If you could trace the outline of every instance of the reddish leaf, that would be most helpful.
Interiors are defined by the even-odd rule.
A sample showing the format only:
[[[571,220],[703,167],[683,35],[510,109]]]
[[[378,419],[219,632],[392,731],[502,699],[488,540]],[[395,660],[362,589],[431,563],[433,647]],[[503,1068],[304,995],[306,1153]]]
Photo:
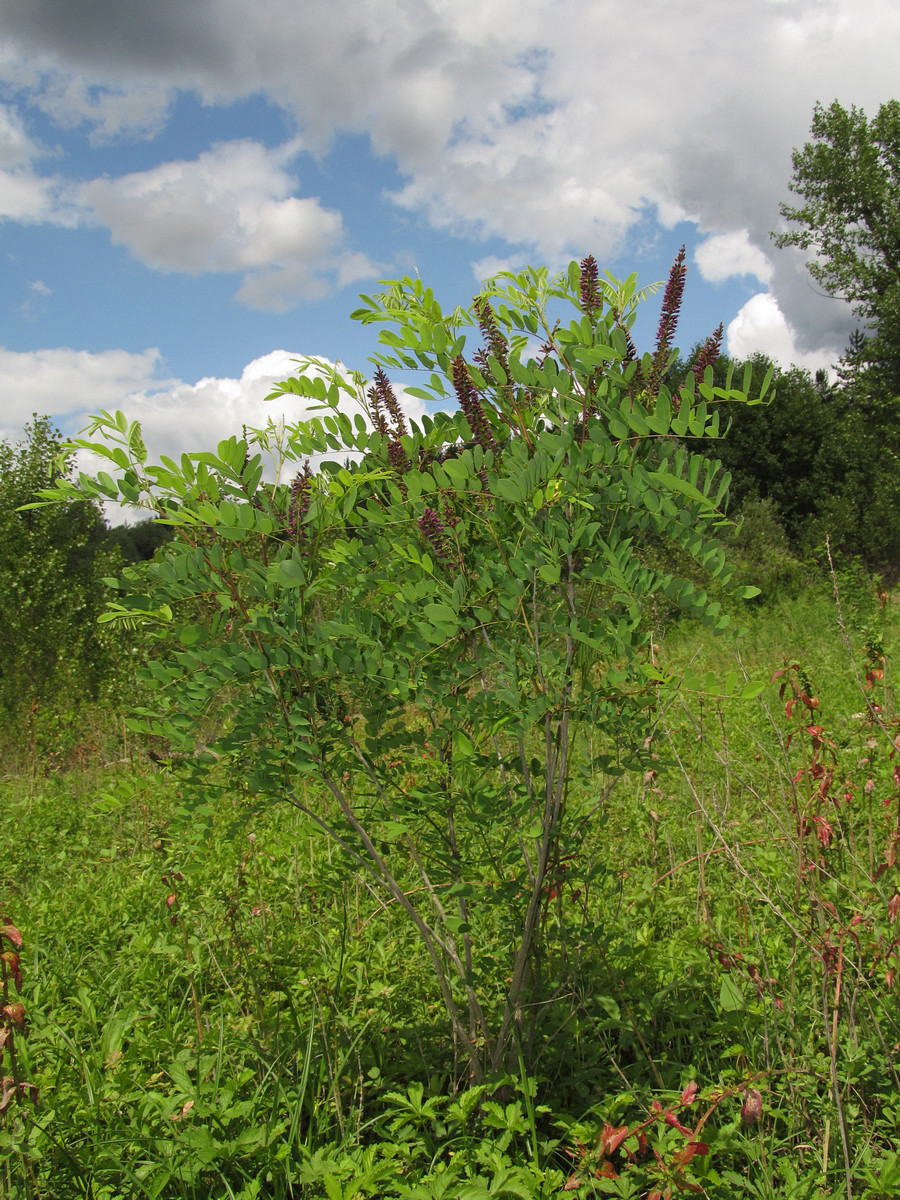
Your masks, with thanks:
[[[675,1157],[673,1161],[676,1166],[686,1166],[696,1154],[705,1155],[709,1153],[708,1143],[696,1141],[690,1141]]]
[[[888,902],[888,912],[889,916],[892,920],[896,919],[900,910],[900,893],[895,892],[895,893]]]
[[[22,983],[22,979],[20,967],[19,955],[13,951],[6,951],[0,957],[5,964],[8,971],[11,974],[15,981],[17,991],[21,991]]]
[[[685,1088],[682,1093],[680,1098],[682,1105],[689,1105],[693,1103],[696,1097],[698,1090],[697,1082],[692,1080]]]
[[[23,940],[21,933],[14,925],[8,923],[0,927],[0,936],[4,936],[10,940],[16,947],[21,947]]]
[[[612,1163],[607,1160],[602,1163],[595,1173],[596,1177],[601,1178],[616,1179],[619,1177],[612,1164]]]
[[[681,1123],[673,1112],[667,1111],[664,1118],[665,1124],[672,1128],[676,1128],[686,1136],[691,1137],[693,1132]]]
[[[785,706],[785,710],[787,718],[790,719],[792,715],[793,708],[796,702],[793,698],[788,700]]]
[[[629,1133],[629,1129],[627,1125],[619,1127],[612,1127],[609,1123],[605,1123],[603,1131],[600,1139],[600,1151],[602,1156],[606,1157],[612,1154],[625,1139]]]
[[[833,826],[821,816],[813,816],[812,819],[816,827],[816,833],[819,841],[822,847],[827,849],[829,847],[833,833]]]
[[[25,1006],[20,1002],[14,1002],[4,1007],[2,1012],[17,1029],[24,1030],[25,1024]]]

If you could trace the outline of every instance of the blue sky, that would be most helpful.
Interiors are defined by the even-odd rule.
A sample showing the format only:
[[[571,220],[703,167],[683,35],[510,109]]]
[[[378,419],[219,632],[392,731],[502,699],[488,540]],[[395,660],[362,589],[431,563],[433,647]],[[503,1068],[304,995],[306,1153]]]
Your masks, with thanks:
[[[52,413],[65,431],[74,433],[90,410],[119,407],[142,419],[152,450],[189,450],[265,418],[261,398],[297,355],[318,355],[363,369],[376,335],[349,320],[358,292],[377,290],[377,280],[417,271],[447,305],[471,300],[481,277],[500,266],[547,262],[557,267],[590,251],[615,275],[661,280],[683,241],[688,247],[689,274],[679,339],[685,350],[723,320],[732,354],[764,351],[787,363],[827,367],[840,354],[854,321],[844,304],[815,294],[800,256],[770,245],[790,176],[790,152],[807,138],[814,102],[854,104],[872,112],[893,94],[900,30],[900,8],[882,0],[637,0],[625,7],[603,0],[314,0],[161,0],[142,6],[112,0],[0,0],[0,437],[16,438],[33,411]],[[659,310],[651,300],[636,333],[639,347],[650,346]]]

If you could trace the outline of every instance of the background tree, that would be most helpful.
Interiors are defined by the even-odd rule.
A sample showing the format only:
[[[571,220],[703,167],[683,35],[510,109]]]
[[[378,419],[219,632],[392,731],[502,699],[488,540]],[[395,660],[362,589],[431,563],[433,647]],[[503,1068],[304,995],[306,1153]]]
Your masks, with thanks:
[[[729,374],[751,370],[751,391],[772,371],[773,398],[769,404],[732,407],[728,432],[715,446],[714,455],[732,475],[729,515],[738,520],[753,507],[755,521],[762,515],[755,502],[761,501],[785,532],[792,553],[808,561],[821,559],[827,535],[837,556],[861,558],[868,569],[895,578],[900,564],[900,463],[895,432],[886,425],[884,407],[867,402],[870,394],[858,373],[845,371],[834,386],[822,371],[815,376],[796,366],[784,371],[762,355],[756,355],[745,364],[720,357],[713,366],[713,379],[722,386]]]
[[[125,562],[134,563],[151,560],[159,547],[172,539],[173,532],[170,526],[163,525],[151,518],[139,521],[132,525],[125,524],[109,528],[107,532],[107,543],[118,548]]]
[[[848,111],[836,100],[828,107],[816,104],[811,129],[814,140],[792,154],[794,173],[789,189],[803,199],[802,205],[782,204],[781,215],[796,228],[772,235],[778,247],[795,246],[815,254],[807,264],[810,274],[829,294],[847,300],[866,324],[867,358],[882,389],[893,395],[900,393],[900,164],[900,102],[892,100],[883,105],[871,121],[854,106]]]
[[[95,698],[112,664],[109,646],[105,644],[97,622],[109,596],[101,578],[110,573],[113,562],[106,540],[106,529],[98,502],[87,497],[71,499],[61,506],[20,511],[40,489],[49,487],[71,474],[72,457],[60,459],[63,440],[48,418],[35,416],[20,444],[0,443],[0,704],[7,719],[35,703],[41,705],[71,703],[75,697]]]

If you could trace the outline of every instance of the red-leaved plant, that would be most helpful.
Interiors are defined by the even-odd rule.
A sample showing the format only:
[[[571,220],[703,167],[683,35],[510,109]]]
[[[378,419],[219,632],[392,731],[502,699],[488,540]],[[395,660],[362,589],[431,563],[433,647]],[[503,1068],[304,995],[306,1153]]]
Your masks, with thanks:
[[[20,950],[22,943],[22,935],[16,927],[4,917],[0,917],[0,1064],[5,1065],[8,1059],[10,1073],[0,1075],[0,1113],[5,1111],[14,1097],[22,1098],[28,1094],[33,1101],[37,1100],[37,1087],[21,1078],[16,1050],[16,1038],[25,1035],[26,1029],[25,1006],[18,997],[21,990]],[[11,997],[10,983],[15,985],[16,1000]]]
[[[657,1100],[652,1101],[649,1115],[634,1125],[613,1126],[607,1121],[592,1145],[578,1142],[569,1155],[577,1160],[575,1169],[563,1187],[567,1192],[583,1187],[593,1179],[616,1179],[625,1174],[635,1175],[642,1172],[651,1186],[646,1200],[669,1200],[678,1192],[705,1194],[692,1166],[693,1160],[710,1155],[710,1145],[699,1136],[707,1122],[725,1100],[735,1096],[743,1096],[741,1116],[745,1124],[755,1124],[762,1117],[762,1098],[760,1092],[746,1080],[732,1087],[711,1089],[705,1097],[707,1106],[691,1128],[679,1116],[692,1106],[700,1095],[697,1081],[689,1082],[676,1102],[665,1106]],[[652,1146],[648,1133],[655,1127],[659,1132]],[[674,1139],[665,1135],[674,1130]]]

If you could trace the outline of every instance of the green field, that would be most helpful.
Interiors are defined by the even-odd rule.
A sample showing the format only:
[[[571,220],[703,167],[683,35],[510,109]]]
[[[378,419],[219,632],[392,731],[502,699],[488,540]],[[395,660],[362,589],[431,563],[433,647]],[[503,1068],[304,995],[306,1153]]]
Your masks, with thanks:
[[[152,762],[132,740],[101,764],[82,746],[80,768],[23,771],[2,781],[2,915],[22,932],[21,969],[28,1035],[14,1034],[18,1095],[7,1060],[0,1128],[0,1195],[7,1197],[542,1197],[574,1195],[754,1197],[894,1197],[900,1189],[900,1127],[897,882],[900,835],[892,671],[900,620],[850,577],[842,597],[843,631],[827,586],[748,612],[743,638],[711,640],[697,627],[676,625],[660,637],[660,665],[693,671],[679,697],[659,712],[653,744],[658,768],[583,785],[601,798],[546,893],[534,966],[541,1010],[522,1014],[520,1043],[505,1072],[471,1087],[466,1057],[454,1041],[424,949],[395,905],[371,890],[346,857],[294,809],[257,806],[223,788],[186,807],[177,770]],[[761,680],[797,663],[753,701],[737,698],[746,680]],[[864,640],[882,634],[886,659],[866,658]],[[16,998],[8,957],[5,1004]]]

